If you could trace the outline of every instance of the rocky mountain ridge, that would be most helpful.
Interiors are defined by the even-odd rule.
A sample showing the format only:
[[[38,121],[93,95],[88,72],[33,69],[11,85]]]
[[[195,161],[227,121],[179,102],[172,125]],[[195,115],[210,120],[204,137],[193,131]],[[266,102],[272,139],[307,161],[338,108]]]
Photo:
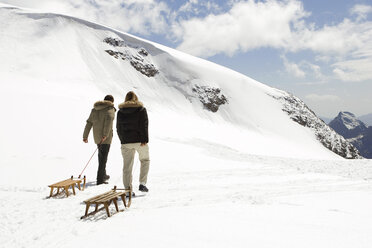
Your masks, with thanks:
[[[292,120],[305,127],[309,128],[314,131],[317,138],[325,147],[337,154],[345,158],[352,159],[361,158],[361,155],[357,148],[350,142],[330,128],[325,122],[318,117],[316,115],[304,102],[297,97],[289,93],[283,93],[282,97],[273,97],[281,102],[283,107],[282,110],[288,114]]]

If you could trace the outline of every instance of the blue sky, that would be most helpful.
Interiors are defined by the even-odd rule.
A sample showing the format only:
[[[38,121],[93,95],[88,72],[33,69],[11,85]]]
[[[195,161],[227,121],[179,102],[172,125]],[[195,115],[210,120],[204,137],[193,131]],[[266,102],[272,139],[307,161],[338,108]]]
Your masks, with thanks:
[[[149,40],[177,49],[231,68],[268,85],[291,92],[301,98],[320,116],[333,117],[340,111],[349,111],[359,115],[372,113],[372,0],[229,0],[225,1],[217,0],[48,0],[0,0],[1,2],[20,6],[73,15],[104,24]]]

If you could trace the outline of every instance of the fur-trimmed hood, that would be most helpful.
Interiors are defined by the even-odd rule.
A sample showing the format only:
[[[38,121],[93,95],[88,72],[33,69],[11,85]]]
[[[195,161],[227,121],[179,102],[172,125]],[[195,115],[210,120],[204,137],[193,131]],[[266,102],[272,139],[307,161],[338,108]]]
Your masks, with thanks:
[[[128,108],[133,108],[144,107],[142,102],[139,101],[137,96],[133,91],[129,91],[131,92],[128,92],[123,103],[119,104],[119,109]]]
[[[113,107],[115,110],[116,112],[116,110],[113,103],[112,102],[107,100],[102,100],[104,101],[97,101],[94,105],[94,109],[97,110],[101,110],[108,107]]]
[[[119,106],[119,109],[128,108],[132,108],[143,107],[143,103],[139,101],[128,101],[124,102],[120,104],[119,104],[118,108]]]

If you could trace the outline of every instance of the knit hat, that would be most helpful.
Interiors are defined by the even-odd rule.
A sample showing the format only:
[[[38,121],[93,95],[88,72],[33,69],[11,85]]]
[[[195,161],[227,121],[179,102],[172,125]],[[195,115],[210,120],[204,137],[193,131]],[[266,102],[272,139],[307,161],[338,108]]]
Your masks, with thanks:
[[[114,102],[114,97],[111,95],[106,95],[104,99],[105,100],[109,101]]]

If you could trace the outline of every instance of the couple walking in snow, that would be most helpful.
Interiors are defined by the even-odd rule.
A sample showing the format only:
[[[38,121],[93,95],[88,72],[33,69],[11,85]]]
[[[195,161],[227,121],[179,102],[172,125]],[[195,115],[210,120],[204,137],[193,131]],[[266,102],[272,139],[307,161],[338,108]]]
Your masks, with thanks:
[[[149,157],[148,136],[148,118],[146,109],[140,101],[134,92],[131,91],[126,94],[125,101],[119,105],[119,110],[117,114],[117,124],[116,122],[117,133],[121,142],[121,150],[124,162],[123,169],[123,182],[125,189],[132,189],[132,172],[134,161],[134,155],[137,150],[141,164],[139,183],[140,181],[139,190],[147,193],[148,189],[146,186],[150,161]],[[93,126],[93,132],[94,140],[98,147],[98,158],[99,164],[97,174],[97,185],[104,183],[110,178],[106,173],[106,163],[113,135],[113,124],[116,110],[114,106],[114,97],[108,94],[103,101],[96,102],[86,123],[83,136],[83,141],[87,143],[90,130]]]

